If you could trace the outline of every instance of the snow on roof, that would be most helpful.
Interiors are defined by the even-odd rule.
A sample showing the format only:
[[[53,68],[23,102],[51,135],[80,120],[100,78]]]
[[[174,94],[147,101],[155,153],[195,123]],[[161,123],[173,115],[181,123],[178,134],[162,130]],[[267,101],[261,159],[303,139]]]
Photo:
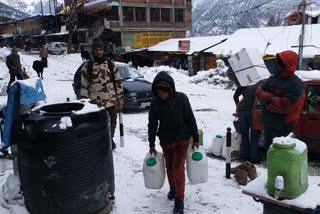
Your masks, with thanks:
[[[308,11],[304,12],[307,13],[305,14],[314,18],[320,16],[320,10],[315,10],[313,11]]]
[[[225,42],[223,44],[213,48],[208,49],[208,50],[204,52],[210,52],[219,55],[231,55],[239,52],[244,48],[257,48],[262,56],[271,55],[276,55],[276,53],[281,52],[287,50],[291,50],[298,53],[299,37],[301,30],[301,25],[294,25],[292,26],[264,27],[265,28],[253,28],[239,29]],[[316,55],[320,55],[320,37],[316,36],[320,34],[320,24],[314,24],[312,25],[306,25],[305,32],[305,38],[304,45],[306,46],[304,49],[304,58],[312,58]]]
[[[109,6],[119,6],[121,5],[117,2],[111,2],[110,4],[109,0],[95,0],[97,1],[88,2],[90,3],[85,3],[84,6],[85,8],[90,7],[96,6],[101,4],[105,4],[104,3]]]
[[[296,75],[304,81],[314,80],[316,79],[320,80],[320,72],[319,70],[307,71],[297,70],[295,73]]]
[[[185,52],[178,49],[178,45],[179,41],[190,41],[190,49],[186,54],[190,55],[194,53],[195,52],[201,51],[224,40],[229,38],[231,36],[227,35],[222,35],[224,36],[219,36],[201,37],[181,38],[170,39],[159,43],[158,44],[148,48],[148,51],[170,52]]]

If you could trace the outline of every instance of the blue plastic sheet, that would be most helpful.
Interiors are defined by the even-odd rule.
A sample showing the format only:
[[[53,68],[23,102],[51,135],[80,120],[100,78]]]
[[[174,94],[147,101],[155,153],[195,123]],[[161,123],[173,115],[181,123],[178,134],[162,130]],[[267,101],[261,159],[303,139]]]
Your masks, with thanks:
[[[18,118],[19,114],[19,110],[21,105],[30,105],[45,99],[45,96],[41,79],[37,78],[38,79],[34,79],[20,80],[15,82],[10,86],[9,91],[6,110],[5,117],[4,131],[2,137],[2,141],[3,145],[0,151],[5,151],[11,144],[11,133],[13,122]]]

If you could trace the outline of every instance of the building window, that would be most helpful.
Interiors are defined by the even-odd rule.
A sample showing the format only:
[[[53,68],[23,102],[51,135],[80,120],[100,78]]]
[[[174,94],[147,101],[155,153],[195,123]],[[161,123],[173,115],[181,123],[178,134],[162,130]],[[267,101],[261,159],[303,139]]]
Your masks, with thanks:
[[[183,22],[184,20],[184,9],[175,9],[175,21],[178,22]]]
[[[318,17],[312,17],[312,23],[310,24],[318,24]]]
[[[160,8],[150,8],[150,20],[154,22],[160,22]]]
[[[161,11],[161,21],[164,22],[170,22],[171,20],[171,9],[167,8],[162,8]]]
[[[124,21],[134,21],[134,8],[132,7],[123,7],[123,17]]]
[[[138,22],[139,21],[145,21],[146,19],[146,8],[142,7],[136,7],[135,10],[136,21]]]

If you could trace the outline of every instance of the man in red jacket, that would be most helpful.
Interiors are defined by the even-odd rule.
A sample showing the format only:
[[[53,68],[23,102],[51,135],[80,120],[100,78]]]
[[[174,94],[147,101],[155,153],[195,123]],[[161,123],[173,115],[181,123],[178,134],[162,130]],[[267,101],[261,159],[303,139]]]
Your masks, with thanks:
[[[296,53],[292,51],[284,51],[276,55],[276,63],[275,67],[276,73],[267,79],[267,80],[263,85],[258,87],[256,94],[257,99],[264,107],[260,117],[260,122],[264,124],[265,145],[267,150],[268,150],[274,138],[277,137],[286,136],[293,131],[302,108],[305,99],[304,84],[302,80],[295,75],[296,65],[298,61],[298,57]]]

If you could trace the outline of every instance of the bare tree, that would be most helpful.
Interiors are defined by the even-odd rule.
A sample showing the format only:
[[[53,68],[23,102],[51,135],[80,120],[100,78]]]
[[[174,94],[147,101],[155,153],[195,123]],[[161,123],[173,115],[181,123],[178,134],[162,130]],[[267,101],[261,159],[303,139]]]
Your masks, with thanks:
[[[77,29],[77,25],[78,21],[77,12],[76,5],[77,7],[78,0],[65,0],[65,4],[66,8],[65,7],[66,12],[65,21],[66,26],[66,30],[69,32],[68,37],[67,45],[68,49],[68,53],[71,53],[72,47],[72,38],[74,33]]]

